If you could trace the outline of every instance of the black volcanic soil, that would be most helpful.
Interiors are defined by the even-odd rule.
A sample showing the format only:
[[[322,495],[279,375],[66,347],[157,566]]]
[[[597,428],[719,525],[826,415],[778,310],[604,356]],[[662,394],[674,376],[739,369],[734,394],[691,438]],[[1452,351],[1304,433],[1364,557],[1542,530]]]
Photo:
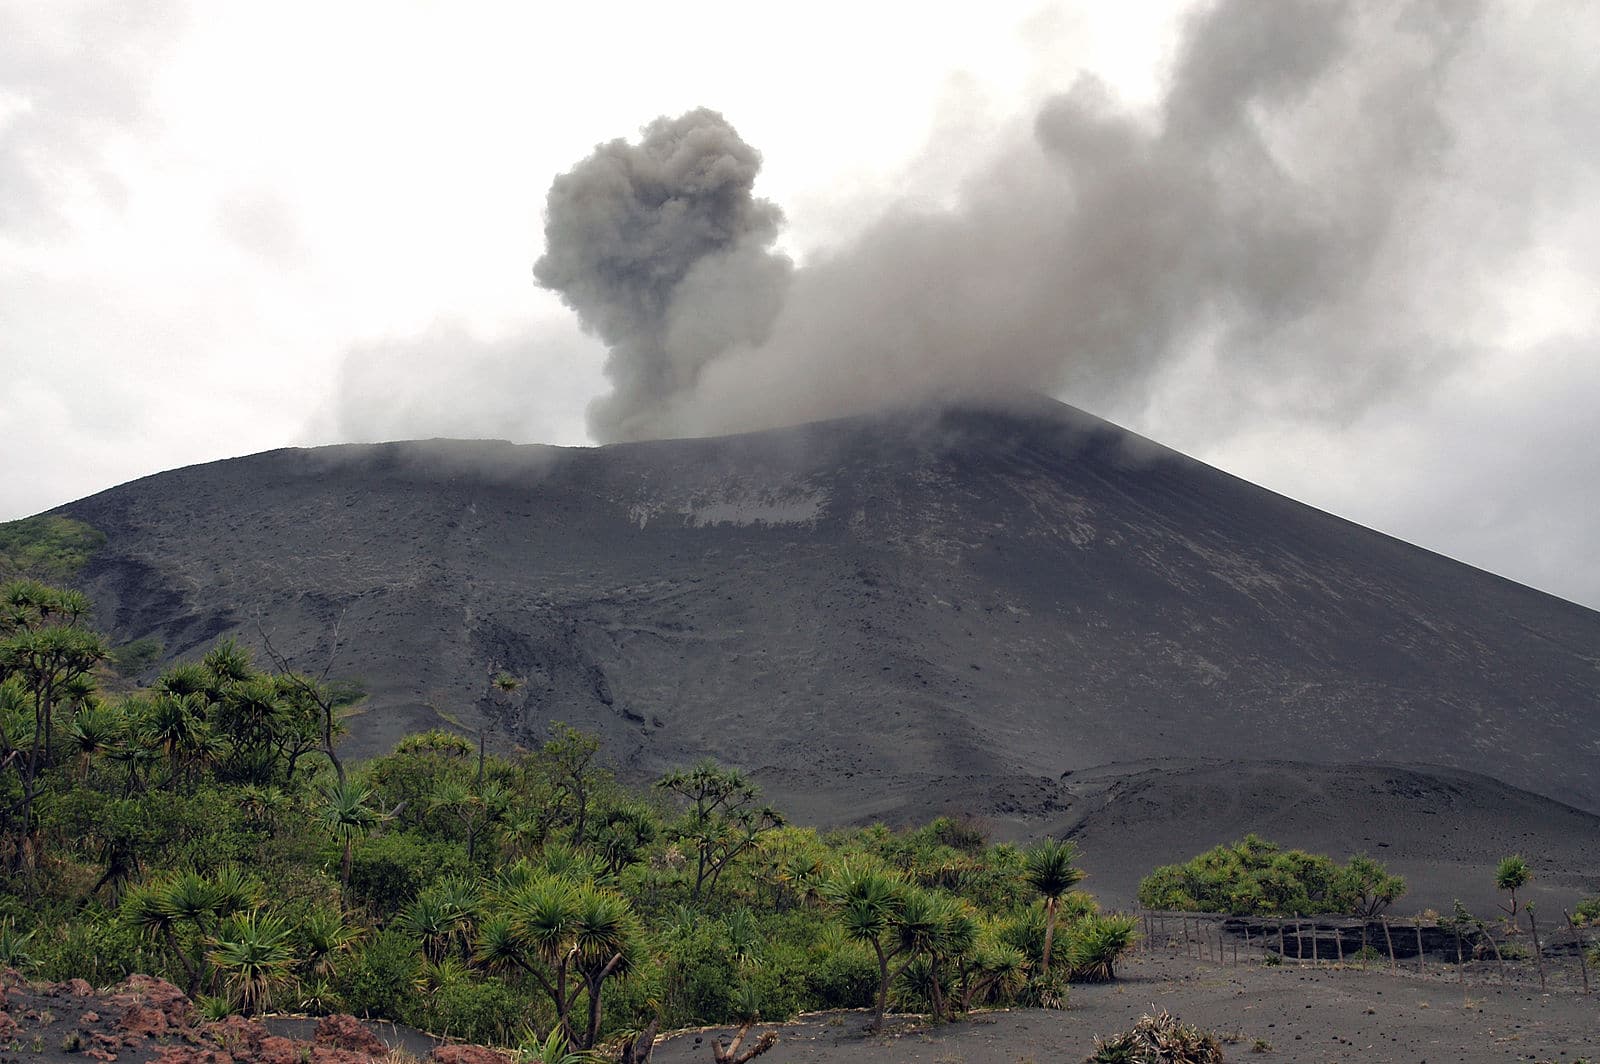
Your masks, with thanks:
[[[1021,1061],[1081,1062],[1093,1049],[1095,1038],[1130,1028],[1142,1014],[1162,1009],[1220,1035],[1226,1060],[1290,1061],[1300,1064],[1478,1064],[1509,1061],[1575,1061],[1600,1049],[1600,999],[1569,990],[1542,994],[1535,988],[1459,985],[1445,980],[1350,969],[1207,965],[1175,956],[1141,955],[1126,962],[1116,984],[1072,987],[1067,1010],[1021,1010],[975,1015],[967,1021],[935,1027],[907,1018],[877,1036],[865,1034],[862,1013],[822,1014],[779,1029],[780,1043],[759,1060],[773,1064],[879,1064],[1017,1064]],[[688,1064],[709,1060],[711,1040],[731,1033],[719,1029],[680,1034],[659,1045],[653,1058],[661,1064]]]
[[[1342,853],[1431,854],[1414,871],[1461,863],[1461,882],[1508,847],[1548,856],[1559,882],[1597,889],[1593,813],[1600,813],[1600,615],[1351,524],[1241,481],[1059,404],[1037,402],[1016,410],[916,411],[737,437],[570,449],[449,441],[279,451],[151,476],[62,508],[110,537],[82,579],[118,640],[156,636],[173,656],[194,655],[225,634],[259,647],[264,632],[301,667],[320,670],[338,625],[334,675],[364,679],[372,696],[349,722],[351,754],[380,753],[407,729],[488,727],[498,743],[537,740],[555,718],[598,732],[625,776],[640,780],[707,754],[752,771],[778,805],[804,822],[906,821],[942,812],[978,816],[1006,836],[1073,829],[1106,890],[1124,898],[1134,872],[1254,828]],[[486,681],[502,668],[528,681],[509,704],[497,702]]]

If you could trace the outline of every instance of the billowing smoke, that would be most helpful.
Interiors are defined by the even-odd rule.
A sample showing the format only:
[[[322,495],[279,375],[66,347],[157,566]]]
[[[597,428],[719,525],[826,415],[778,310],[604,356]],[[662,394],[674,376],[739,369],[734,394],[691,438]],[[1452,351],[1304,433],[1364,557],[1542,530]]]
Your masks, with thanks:
[[[718,115],[704,110],[649,125],[640,143],[609,142],[553,184],[547,211],[548,251],[535,270],[611,349],[607,369],[615,391],[591,410],[591,430],[602,440],[747,429],[907,402],[1043,390],[1108,414],[1138,411],[1160,379],[1202,401],[1209,389],[1273,407],[1339,417],[1452,355],[1452,329],[1472,298],[1461,264],[1520,240],[1519,221],[1460,190],[1453,101],[1477,102],[1455,71],[1478,26],[1478,5],[1450,0],[1389,4],[1334,0],[1221,0],[1192,16],[1156,109],[1132,109],[1090,77],[1049,101],[969,178],[951,210],[891,210],[849,246],[817,255],[799,270],[771,252],[780,213],[751,193],[760,158]]]
[[[637,146],[614,139],[554,182],[547,202],[546,251],[533,270],[539,282],[557,293],[611,349],[606,368],[615,390],[590,410],[591,431],[604,440],[644,438],[660,432],[659,410],[694,392],[705,366],[733,346],[765,341],[791,275],[791,261],[771,251],[783,217],[776,206],[751,194],[761,158],[718,113],[703,109],[649,124]]]

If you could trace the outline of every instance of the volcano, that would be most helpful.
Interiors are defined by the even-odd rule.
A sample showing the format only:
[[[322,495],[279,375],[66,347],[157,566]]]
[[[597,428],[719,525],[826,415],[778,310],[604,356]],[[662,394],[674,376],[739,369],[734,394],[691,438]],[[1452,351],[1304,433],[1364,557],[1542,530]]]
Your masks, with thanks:
[[[266,637],[299,667],[361,681],[370,695],[348,721],[350,754],[379,754],[405,731],[447,726],[503,744],[541,740],[554,719],[597,733],[622,776],[639,780],[707,755],[743,767],[797,820],[822,824],[967,814],[1006,834],[1074,833],[1115,899],[1147,868],[1112,862],[1129,838],[1172,838],[1171,861],[1258,824],[1279,823],[1282,842],[1320,833],[1396,863],[1427,850],[1432,868],[1480,857],[1423,843],[1458,833],[1488,854],[1501,845],[1552,854],[1545,885],[1594,886],[1600,850],[1600,614],[1345,521],[1236,478],[1067,406],[1036,399],[1012,405],[906,410],[745,435],[570,449],[446,440],[281,450],[156,474],[61,508],[107,535],[80,579],[115,639],[157,638],[169,659],[197,655],[223,635],[260,648]],[[509,698],[488,681],[503,669],[525,681]]]

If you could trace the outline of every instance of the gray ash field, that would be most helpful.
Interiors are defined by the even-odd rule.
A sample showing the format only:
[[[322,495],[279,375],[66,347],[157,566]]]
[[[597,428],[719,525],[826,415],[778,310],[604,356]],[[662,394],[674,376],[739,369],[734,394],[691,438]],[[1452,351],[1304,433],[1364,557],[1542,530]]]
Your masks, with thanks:
[[[568,449],[448,440],[278,451],[146,477],[60,509],[108,534],[81,580],[117,641],[154,636],[172,658],[197,654],[222,635],[259,647],[262,630],[302,668],[320,669],[337,622],[336,676],[361,678],[370,690],[345,746],[357,756],[379,753],[408,729],[488,727],[493,742],[534,741],[557,719],[597,732],[624,776],[640,780],[706,754],[750,770],[778,806],[804,822],[906,821],[944,812],[978,817],[1006,836],[1072,830],[1103,893],[1122,902],[1153,859],[1169,861],[1251,829],[1339,854],[1367,848],[1413,875],[1413,900],[1448,904],[1455,885],[1427,894],[1429,870],[1474,869],[1515,848],[1560,869],[1540,882],[1564,899],[1600,869],[1600,615],[1288,500],[1062,405],[1039,400],[1013,407],[907,411],[735,437]],[[510,701],[495,698],[487,680],[502,668],[528,681]]]

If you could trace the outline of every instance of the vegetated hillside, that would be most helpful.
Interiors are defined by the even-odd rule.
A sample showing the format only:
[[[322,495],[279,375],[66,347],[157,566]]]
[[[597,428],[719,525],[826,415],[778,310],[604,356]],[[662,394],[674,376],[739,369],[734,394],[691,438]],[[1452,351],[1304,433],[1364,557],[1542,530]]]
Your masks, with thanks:
[[[116,639],[159,638],[168,657],[194,653],[224,634],[258,646],[263,631],[303,669],[321,670],[337,624],[334,675],[364,679],[372,696],[350,724],[349,750],[374,754],[404,731],[449,722],[472,732],[485,722],[518,739],[540,738],[552,718],[598,732],[625,772],[641,777],[707,754],[752,770],[781,808],[820,822],[961,812],[1034,826],[1068,817],[1070,771],[1167,757],[1452,766],[1600,812],[1600,615],[1300,505],[1061,405],[1038,400],[1012,408],[898,412],[743,436],[575,449],[451,441],[283,450],[151,476],[61,508],[108,536],[80,578]],[[502,669],[527,681],[510,697],[493,693],[487,680]]]

